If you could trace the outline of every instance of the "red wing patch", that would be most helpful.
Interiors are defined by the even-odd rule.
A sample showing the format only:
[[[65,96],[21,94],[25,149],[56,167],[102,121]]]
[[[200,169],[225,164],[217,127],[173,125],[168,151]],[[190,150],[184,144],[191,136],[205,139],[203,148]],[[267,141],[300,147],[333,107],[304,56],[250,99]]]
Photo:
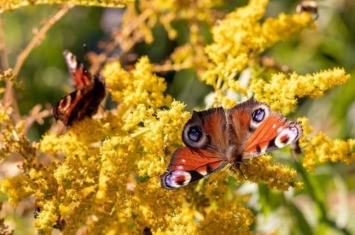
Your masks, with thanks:
[[[166,173],[161,176],[161,181],[162,187],[169,189],[173,189],[181,187],[198,180],[224,167],[227,163],[227,161],[223,159],[218,155],[209,151],[198,149],[184,147],[178,149],[173,153],[171,162],[168,168]]]

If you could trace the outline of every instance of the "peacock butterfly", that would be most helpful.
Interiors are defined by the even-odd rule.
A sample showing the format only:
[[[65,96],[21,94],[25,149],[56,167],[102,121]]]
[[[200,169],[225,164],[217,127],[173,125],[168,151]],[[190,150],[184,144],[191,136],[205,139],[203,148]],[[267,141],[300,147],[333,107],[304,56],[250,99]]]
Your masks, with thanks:
[[[105,85],[103,78],[95,75],[93,76],[91,75],[81,62],[77,61],[76,56],[66,50],[63,53],[69,70],[71,74],[72,80],[76,90],[65,96],[59,100],[53,109],[53,114],[56,120],[61,120],[65,126],[71,126],[75,121],[79,121],[87,117],[91,117],[97,112],[101,102],[104,98],[106,94]]]
[[[252,98],[229,109],[227,111],[220,107],[198,112],[194,111],[190,120],[185,124],[182,134],[182,139],[186,147],[181,147],[175,150],[172,155],[171,160],[166,172],[161,177],[161,186],[166,189],[176,189],[182,187],[199,180],[223,168],[229,163],[233,169],[238,169],[243,159],[249,159],[255,157],[296,142],[302,133],[302,129],[300,123],[287,120],[282,114],[271,111],[270,107],[265,103],[259,102]]]

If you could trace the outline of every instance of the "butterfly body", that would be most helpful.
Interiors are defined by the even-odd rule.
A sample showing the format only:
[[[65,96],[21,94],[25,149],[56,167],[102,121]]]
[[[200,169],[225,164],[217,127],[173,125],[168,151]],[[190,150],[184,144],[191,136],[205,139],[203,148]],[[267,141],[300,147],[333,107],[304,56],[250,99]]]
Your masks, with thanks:
[[[255,157],[285,146],[294,142],[298,139],[302,132],[302,130],[299,123],[288,121],[283,115],[271,111],[268,105],[257,101],[252,98],[247,101],[237,105],[231,109],[225,110],[221,107],[198,112],[194,111],[191,118],[185,125],[182,134],[182,139],[186,147],[178,148],[173,154],[167,170],[161,177],[161,183],[163,188],[170,189],[176,189],[203,178],[221,169],[229,164],[234,168],[238,168],[243,159],[247,159]]]

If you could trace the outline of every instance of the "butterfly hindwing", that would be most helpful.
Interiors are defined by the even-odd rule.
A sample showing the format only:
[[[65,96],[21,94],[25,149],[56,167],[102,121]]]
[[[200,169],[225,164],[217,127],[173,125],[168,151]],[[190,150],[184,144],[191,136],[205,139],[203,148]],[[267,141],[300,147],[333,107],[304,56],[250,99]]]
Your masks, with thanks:
[[[80,121],[86,117],[90,117],[96,113],[102,100],[104,99],[106,93],[105,90],[105,85],[101,78],[95,76],[93,85],[91,85],[75,91],[65,96],[54,106],[53,110],[53,114],[56,119],[62,121],[65,126],[71,126],[74,121]]]
[[[191,148],[187,147],[183,147],[178,149],[172,154],[172,158],[169,165],[166,173],[161,176],[161,184],[163,188],[170,189],[174,189],[182,187],[188,184],[201,179],[206,176],[224,167],[228,163],[213,152],[200,149]]]

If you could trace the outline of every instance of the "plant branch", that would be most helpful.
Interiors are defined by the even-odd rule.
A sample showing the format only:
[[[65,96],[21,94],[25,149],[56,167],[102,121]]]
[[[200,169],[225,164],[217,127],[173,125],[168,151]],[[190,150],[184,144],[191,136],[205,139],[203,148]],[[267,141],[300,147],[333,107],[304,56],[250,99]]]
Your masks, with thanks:
[[[17,76],[24,62],[28,56],[35,46],[39,45],[45,36],[49,29],[69,11],[73,6],[68,4],[61,7],[52,17],[48,19],[44,25],[32,39],[26,47],[20,54],[18,57],[15,65],[13,71],[14,76]],[[6,82],[6,87],[4,95],[2,102],[5,107],[12,106],[13,108],[13,112],[12,116],[15,122],[19,121],[21,117],[18,109],[18,105],[17,105],[13,88],[13,84],[10,80]],[[5,58],[7,58],[5,48],[1,48],[2,57],[5,56],[1,62],[8,66]],[[3,37],[3,32],[1,32],[0,37]],[[4,40],[0,40],[3,41],[2,47],[6,44],[4,44]],[[2,31],[2,27],[1,27],[0,31]]]
[[[0,52],[1,66],[1,70],[5,71],[6,70],[9,68],[9,65],[7,57],[6,45],[4,33],[3,22],[1,14],[0,17]]]
[[[64,5],[63,5],[61,9],[55,13],[52,17],[48,19],[44,25],[32,39],[26,47],[17,58],[17,61],[14,67],[14,74],[17,75],[23,64],[26,59],[35,46],[36,46],[41,43],[41,42],[50,28],[66,14],[73,6],[68,4]]]

